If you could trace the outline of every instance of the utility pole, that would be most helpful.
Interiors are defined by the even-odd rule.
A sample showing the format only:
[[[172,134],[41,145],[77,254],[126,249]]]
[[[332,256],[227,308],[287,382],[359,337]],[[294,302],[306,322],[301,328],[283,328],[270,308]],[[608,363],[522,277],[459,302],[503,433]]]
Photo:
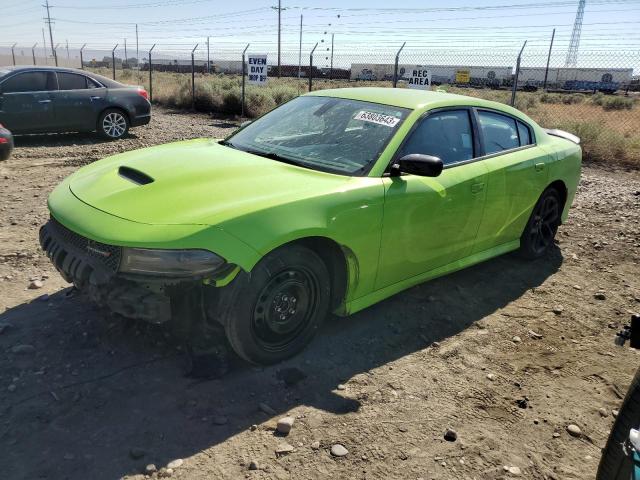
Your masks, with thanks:
[[[66,39],[66,44],[67,58],[69,59],[70,57],[69,52],[69,48],[68,39]]]
[[[278,78],[282,77],[281,76],[281,10],[282,12],[281,4],[281,0],[278,0]]]
[[[126,38],[124,38],[124,48],[125,56],[123,66],[124,69],[124,65],[128,63],[127,61],[128,57],[127,52],[127,45]]]
[[[56,53],[54,49],[52,33],[51,21],[50,16],[50,7],[48,1],[49,0],[45,0],[45,3],[46,2],[44,6],[47,10],[47,18],[46,23],[48,24],[50,40],[51,50],[52,48],[52,54],[55,60],[56,58]]]
[[[209,75],[210,71],[210,38],[211,37],[207,36],[207,72]]]

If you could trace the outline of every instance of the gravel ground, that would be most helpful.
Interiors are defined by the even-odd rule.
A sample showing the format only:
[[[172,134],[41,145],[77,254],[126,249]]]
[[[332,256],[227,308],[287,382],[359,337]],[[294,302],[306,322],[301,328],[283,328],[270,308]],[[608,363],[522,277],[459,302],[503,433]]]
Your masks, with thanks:
[[[182,377],[184,357],[161,329],[127,322],[97,310],[64,283],[38,248],[37,230],[47,220],[46,197],[55,184],[83,164],[115,152],[197,136],[225,136],[235,125],[200,116],[155,109],[152,125],[134,130],[131,138],[120,142],[100,142],[90,135],[42,136],[18,140],[14,157],[0,166],[0,337],[0,477],[8,479],[141,479],[146,466],[154,463],[159,475],[185,479],[241,478],[260,479],[499,479],[503,478],[592,479],[615,412],[638,364],[640,353],[613,346],[614,334],[640,306],[640,212],[640,174],[584,167],[581,186],[568,222],[560,228],[558,250],[538,262],[525,262],[508,255],[408,290],[349,318],[330,320],[310,348],[292,360],[269,368],[251,368],[237,360],[229,374],[216,381],[195,381]],[[288,436],[277,432],[277,420],[288,415],[295,420]]]

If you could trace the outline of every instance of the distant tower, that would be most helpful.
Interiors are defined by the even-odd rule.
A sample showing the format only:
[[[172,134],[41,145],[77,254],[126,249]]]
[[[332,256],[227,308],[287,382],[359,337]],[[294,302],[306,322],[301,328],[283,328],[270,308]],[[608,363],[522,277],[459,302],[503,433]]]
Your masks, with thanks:
[[[586,0],[579,0],[578,8],[568,50],[565,62],[565,67],[576,67],[582,26],[584,11]]]

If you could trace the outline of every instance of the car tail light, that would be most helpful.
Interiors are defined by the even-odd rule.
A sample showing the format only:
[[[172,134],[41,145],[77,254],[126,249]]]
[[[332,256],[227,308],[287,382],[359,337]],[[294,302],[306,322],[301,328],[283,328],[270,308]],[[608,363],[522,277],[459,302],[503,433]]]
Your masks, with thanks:
[[[137,89],[137,93],[141,96],[147,100],[149,99],[148,97],[148,93],[144,88],[140,87]]]
[[[3,137],[0,137],[0,144],[4,144],[8,143],[8,139]]]

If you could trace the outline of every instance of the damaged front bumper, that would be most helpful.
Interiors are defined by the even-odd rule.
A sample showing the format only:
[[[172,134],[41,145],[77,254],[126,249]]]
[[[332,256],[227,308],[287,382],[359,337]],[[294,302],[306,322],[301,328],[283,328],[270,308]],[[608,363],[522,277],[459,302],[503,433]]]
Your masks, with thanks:
[[[179,300],[196,293],[198,298],[203,298],[202,289],[225,285],[231,281],[237,272],[237,267],[232,266],[214,278],[193,277],[185,278],[169,278],[145,275],[123,274],[119,269],[123,253],[123,247],[93,241],[70,230],[52,217],[40,230],[40,242],[41,246],[63,278],[85,293],[99,305],[125,317],[160,324],[170,320],[177,304],[185,304]]]

